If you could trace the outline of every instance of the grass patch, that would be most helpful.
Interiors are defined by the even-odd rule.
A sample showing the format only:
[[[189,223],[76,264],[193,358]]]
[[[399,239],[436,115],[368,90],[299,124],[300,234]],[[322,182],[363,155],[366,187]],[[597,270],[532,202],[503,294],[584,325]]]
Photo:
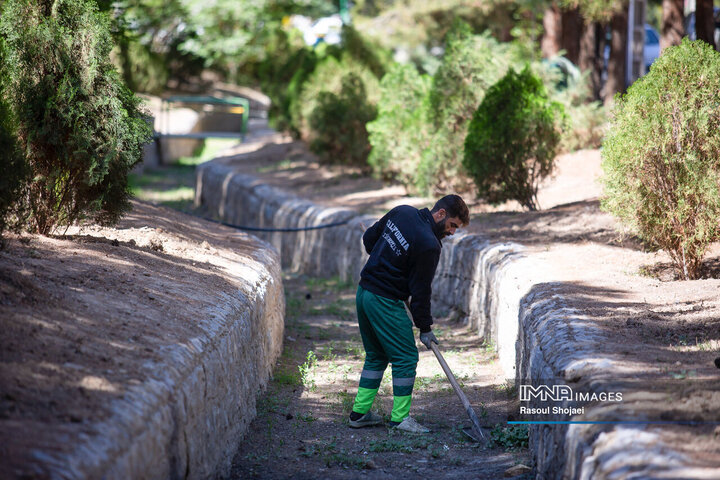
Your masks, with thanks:
[[[267,173],[275,171],[286,170],[292,168],[293,161],[288,158],[284,159],[284,160],[274,163],[270,165],[259,167],[255,170],[259,173]]]
[[[346,417],[351,413],[354,403],[354,396],[346,391],[342,391],[340,392],[336,392],[335,395],[337,397],[339,406],[340,406],[341,414],[343,416],[345,421],[347,421]]]
[[[233,139],[209,138],[208,137],[198,149],[196,149],[192,156],[182,157],[177,160],[177,164],[183,166],[196,166],[218,157],[222,151],[239,144],[238,140]]]
[[[289,372],[280,370],[275,372],[273,380],[280,385],[286,385],[295,387],[302,385],[301,376],[296,372]]]
[[[196,166],[217,157],[221,151],[233,145],[237,144],[237,140],[217,139],[207,139],[203,144],[192,156],[179,158],[175,164],[147,170],[141,174],[131,173],[128,178],[130,191],[132,195],[142,200],[162,205],[186,212],[192,212],[194,208],[195,184],[195,174]]]
[[[338,276],[333,276],[335,277],[327,278],[311,277],[306,279],[306,288],[314,290],[330,290],[338,293],[355,289],[356,285],[355,281],[348,279],[343,280]]]
[[[289,292],[285,290],[285,315],[286,319],[294,319],[304,314],[305,308],[305,301],[298,297],[293,295]]]

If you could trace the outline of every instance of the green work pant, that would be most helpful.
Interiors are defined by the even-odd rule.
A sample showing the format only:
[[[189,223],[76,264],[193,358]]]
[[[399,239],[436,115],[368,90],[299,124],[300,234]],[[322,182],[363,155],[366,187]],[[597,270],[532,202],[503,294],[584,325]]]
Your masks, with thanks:
[[[393,387],[394,403],[390,421],[399,422],[409,415],[411,400],[417,365],[419,358],[412,327],[412,323],[408,316],[402,301],[389,299],[375,294],[359,287],[356,296],[356,302],[358,321],[366,356],[353,411],[364,414],[369,411],[379,388],[383,375],[388,363],[392,364]]]

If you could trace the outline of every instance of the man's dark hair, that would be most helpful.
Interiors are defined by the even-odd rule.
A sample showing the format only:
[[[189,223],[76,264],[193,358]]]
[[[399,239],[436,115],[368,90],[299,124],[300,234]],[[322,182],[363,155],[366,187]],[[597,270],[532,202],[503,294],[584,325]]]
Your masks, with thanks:
[[[438,200],[430,212],[435,213],[441,209],[444,209],[447,213],[448,217],[455,217],[460,219],[464,226],[469,225],[469,212],[468,208],[463,200],[460,196],[452,194],[445,196]]]

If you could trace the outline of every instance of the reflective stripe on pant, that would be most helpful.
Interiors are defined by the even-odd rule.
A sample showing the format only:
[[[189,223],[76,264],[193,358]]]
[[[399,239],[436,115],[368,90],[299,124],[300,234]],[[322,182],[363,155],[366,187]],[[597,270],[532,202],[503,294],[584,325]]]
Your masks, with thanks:
[[[358,321],[366,356],[358,392],[353,410],[363,414],[369,411],[378,389],[385,369],[388,363],[392,363],[394,403],[391,421],[400,421],[408,416],[418,359],[418,353],[412,328],[412,323],[408,317],[402,301],[384,298],[359,287],[356,298]]]

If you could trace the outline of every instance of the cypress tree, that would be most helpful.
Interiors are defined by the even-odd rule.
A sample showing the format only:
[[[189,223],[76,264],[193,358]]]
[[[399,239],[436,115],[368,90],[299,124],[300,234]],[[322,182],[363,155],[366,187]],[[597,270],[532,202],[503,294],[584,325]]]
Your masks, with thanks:
[[[68,225],[88,218],[102,224],[114,224],[129,208],[128,172],[142,159],[142,147],[152,136],[145,114],[139,108],[140,101],[122,82],[108,56],[113,46],[107,16],[99,12],[94,0],[6,0],[0,20],[0,30],[8,45],[5,67],[10,77],[6,91],[12,111],[17,121],[17,136],[31,173],[24,201],[30,209],[31,217],[28,228],[42,234],[51,233],[58,225]]]

